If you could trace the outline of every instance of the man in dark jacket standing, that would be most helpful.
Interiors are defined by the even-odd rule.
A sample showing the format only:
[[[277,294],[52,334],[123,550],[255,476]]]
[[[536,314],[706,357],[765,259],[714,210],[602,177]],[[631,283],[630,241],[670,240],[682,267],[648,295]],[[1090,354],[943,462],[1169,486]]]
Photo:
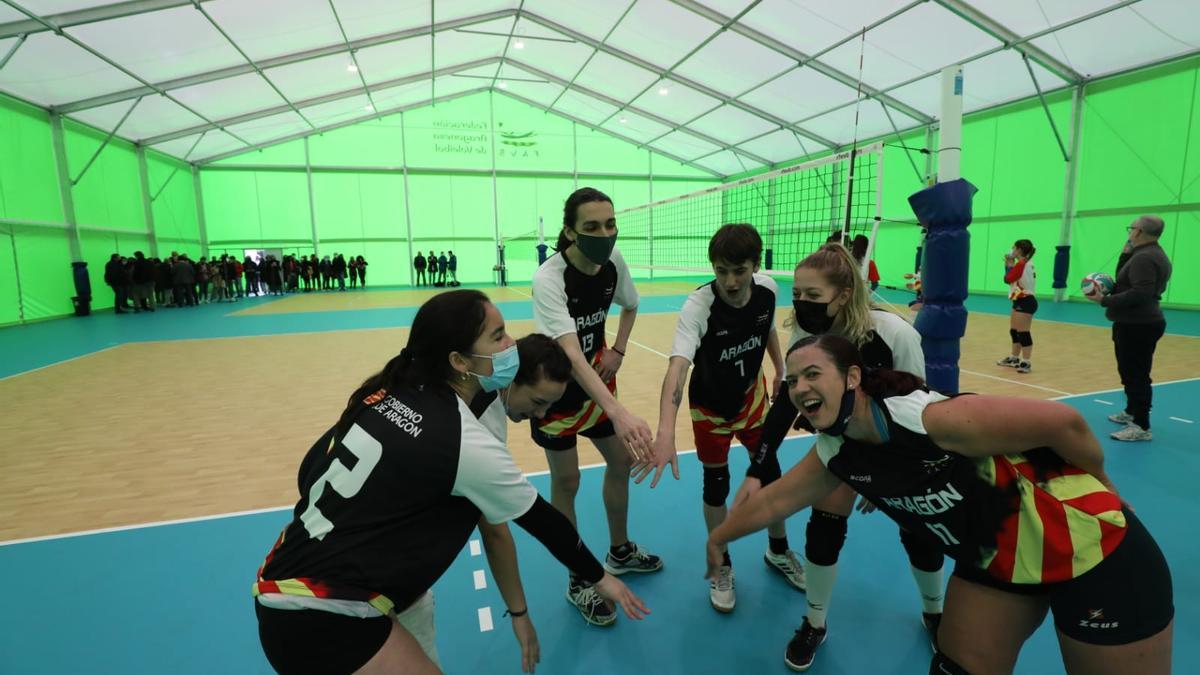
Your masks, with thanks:
[[[1129,237],[1126,248],[1119,259],[1113,291],[1108,295],[1096,294],[1087,297],[1106,308],[1106,317],[1113,322],[1112,336],[1118,368],[1128,403],[1123,412],[1109,416],[1111,421],[1127,426],[1111,434],[1112,438],[1123,441],[1148,441],[1152,439],[1149,416],[1152,400],[1151,372],[1154,350],[1165,331],[1166,323],[1160,304],[1172,271],[1172,264],[1159,243],[1164,227],[1163,219],[1155,216],[1141,216],[1128,227]]]
[[[131,309],[128,298],[129,294],[124,271],[124,264],[119,254],[114,253],[105,267],[104,276],[104,282],[112,288],[115,296],[114,307],[114,313],[119,314],[126,313],[126,310]]]
[[[425,256],[419,251],[413,261],[413,265],[415,270],[415,285],[419,287],[427,284],[426,271],[427,262]]]
[[[156,270],[155,264],[151,260],[147,259],[141,251],[136,251],[134,255],[132,282],[133,297],[135,306],[135,313],[144,310],[154,312]]]

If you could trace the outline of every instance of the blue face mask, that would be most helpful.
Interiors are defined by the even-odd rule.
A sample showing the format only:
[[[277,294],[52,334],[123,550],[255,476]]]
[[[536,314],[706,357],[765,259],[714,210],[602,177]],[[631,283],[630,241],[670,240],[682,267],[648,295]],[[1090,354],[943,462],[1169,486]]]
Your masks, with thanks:
[[[509,386],[513,381],[520,365],[519,353],[515,343],[508,348],[491,355],[470,354],[474,357],[491,359],[493,366],[493,373],[489,375],[484,375],[468,371],[479,379],[481,387],[484,391],[491,392],[499,390]]]

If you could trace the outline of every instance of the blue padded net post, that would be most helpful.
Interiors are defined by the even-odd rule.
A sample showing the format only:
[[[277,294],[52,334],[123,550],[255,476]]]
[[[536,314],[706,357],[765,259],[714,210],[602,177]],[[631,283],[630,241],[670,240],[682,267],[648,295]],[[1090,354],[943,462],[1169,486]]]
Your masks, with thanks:
[[[1070,245],[1057,245],[1053,273],[1053,282],[1052,287],[1055,289],[1065,289],[1067,286],[1067,280],[1069,272]]]
[[[946,393],[957,393],[959,389],[959,371],[960,339],[965,334],[967,311],[963,303],[966,299],[970,236],[967,229],[972,220],[972,200],[977,188],[963,178],[931,186],[910,196],[909,203],[919,222],[927,228],[922,264],[922,288],[924,303],[916,318],[915,328],[921,335],[926,364],[926,380],[931,388]]]

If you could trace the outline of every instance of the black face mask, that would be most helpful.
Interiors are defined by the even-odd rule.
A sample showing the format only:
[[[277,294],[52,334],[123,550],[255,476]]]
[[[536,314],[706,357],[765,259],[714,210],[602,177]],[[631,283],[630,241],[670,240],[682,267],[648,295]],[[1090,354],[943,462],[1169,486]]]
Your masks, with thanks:
[[[609,237],[596,236],[579,233],[574,244],[588,260],[597,265],[603,265],[610,259],[616,240],[616,235]]]
[[[853,388],[847,387],[844,393],[841,401],[837,418],[834,423],[829,428],[820,430],[822,433],[833,436],[842,436],[845,432],[854,410],[855,398],[855,392]]]
[[[823,303],[805,300],[793,300],[793,305],[797,325],[806,332],[812,335],[821,335],[827,333],[833,325],[834,317],[827,315],[828,308],[831,303],[827,302]]]

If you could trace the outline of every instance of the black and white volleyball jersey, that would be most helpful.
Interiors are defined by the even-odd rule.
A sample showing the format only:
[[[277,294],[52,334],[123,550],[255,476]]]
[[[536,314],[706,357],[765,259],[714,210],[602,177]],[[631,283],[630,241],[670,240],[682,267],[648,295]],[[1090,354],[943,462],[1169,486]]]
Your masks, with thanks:
[[[925,378],[925,363],[920,334],[903,318],[881,309],[871,309],[869,313],[873,326],[873,334],[868,342],[859,348],[865,365],[871,369],[884,368],[908,372]],[[793,323],[789,346],[810,335]]]
[[[1090,474],[1070,464],[1047,447],[982,457],[968,457],[941,448],[928,436],[922,419],[926,407],[948,397],[920,388],[908,394],[874,399],[877,422],[887,429],[887,439],[879,445],[823,434],[818,435],[815,450],[826,467],[907,530],[933,536],[952,559],[978,567],[1005,582],[1039,584],[1069,580],[1091,569],[1122,540],[1125,524],[1120,499]]]
[[[750,299],[744,307],[736,308],[721,299],[714,280],[698,288],[689,295],[680,313],[671,356],[680,356],[687,359],[693,366],[688,395],[691,406],[701,406],[728,419],[733,418],[745,404],[745,393],[758,381],[769,335],[775,331],[774,314],[779,287],[769,275],[755,273],[752,278]]]
[[[455,559],[482,515],[492,524],[519,518],[533,506],[538,493],[522,475],[503,443],[457,395],[429,388],[401,387],[397,391],[371,395],[342,440],[336,439],[333,428],[321,436],[303,460],[299,478],[300,498],[292,519],[264,564],[254,591],[264,605],[283,607],[310,607],[359,616],[403,609],[427,591]]]
[[[614,302],[624,309],[635,309],[639,302],[639,296],[630,276],[629,270],[619,250],[614,249],[610,260],[601,266],[597,274],[592,276],[586,275],[571,264],[563,254],[557,253],[540,266],[533,276],[532,289],[535,330],[556,339],[571,333],[577,334],[584,357],[593,364],[605,344],[605,323],[610,306]],[[561,411],[578,409],[589,397],[572,378],[563,397],[550,408],[550,414]]]

